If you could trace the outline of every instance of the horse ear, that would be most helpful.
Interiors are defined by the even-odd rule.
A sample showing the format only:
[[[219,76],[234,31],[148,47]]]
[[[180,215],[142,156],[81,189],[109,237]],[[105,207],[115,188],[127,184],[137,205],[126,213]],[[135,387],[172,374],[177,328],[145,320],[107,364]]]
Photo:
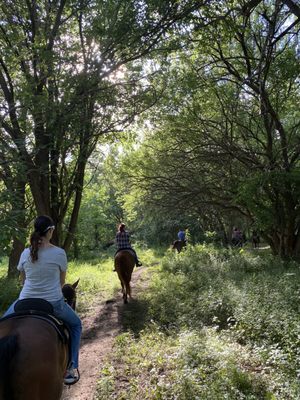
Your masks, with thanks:
[[[80,278],[76,281],[76,282],[72,284],[72,286],[75,290],[78,285]]]

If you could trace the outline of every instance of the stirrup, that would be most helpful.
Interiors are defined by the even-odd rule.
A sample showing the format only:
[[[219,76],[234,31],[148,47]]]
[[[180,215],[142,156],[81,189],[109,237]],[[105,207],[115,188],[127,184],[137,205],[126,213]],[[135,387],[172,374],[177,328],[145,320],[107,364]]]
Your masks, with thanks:
[[[70,386],[76,383],[80,380],[80,373],[78,369],[79,368],[74,368],[73,367],[72,372],[69,372],[69,376],[68,377],[68,372],[69,370],[66,371],[66,375],[67,374],[64,378],[64,384]],[[73,374],[72,373],[75,369],[77,372],[77,376],[76,376]]]

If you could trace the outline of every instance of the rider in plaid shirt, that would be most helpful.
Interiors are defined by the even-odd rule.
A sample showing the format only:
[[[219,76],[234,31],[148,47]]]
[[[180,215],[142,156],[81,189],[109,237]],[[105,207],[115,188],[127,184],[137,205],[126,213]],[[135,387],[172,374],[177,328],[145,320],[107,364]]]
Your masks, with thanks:
[[[129,233],[125,230],[125,225],[126,224],[122,223],[119,225],[119,229],[116,235],[115,241],[117,248],[117,252],[123,249],[130,249],[135,255],[136,261],[136,265],[137,267],[142,265],[143,264],[139,261],[135,251],[131,246],[130,237]]]
[[[116,235],[116,243],[118,250],[121,249],[131,248],[130,237],[128,232],[124,230],[125,231],[121,231],[119,230]]]

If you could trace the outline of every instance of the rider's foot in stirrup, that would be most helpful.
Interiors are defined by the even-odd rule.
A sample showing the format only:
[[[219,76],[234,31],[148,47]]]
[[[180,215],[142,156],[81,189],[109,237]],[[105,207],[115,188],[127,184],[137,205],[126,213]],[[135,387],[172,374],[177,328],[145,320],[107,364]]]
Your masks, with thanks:
[[[72,385],[78,382],[80,378],[80,375],[78,369],[72,368],[71,368],[67,370],[64,379],[64,383],[67,385]]]

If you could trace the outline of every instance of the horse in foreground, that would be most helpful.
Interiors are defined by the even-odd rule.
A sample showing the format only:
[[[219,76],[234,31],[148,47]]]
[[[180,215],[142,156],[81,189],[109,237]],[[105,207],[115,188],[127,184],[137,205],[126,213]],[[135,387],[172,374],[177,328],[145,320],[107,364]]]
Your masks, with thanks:
[[[131,297],[131,288],[130,283],[133,270],[136,262],[135,257],[129,250],[120,250],[115,256],[114,262],[115,268],[122,286],[123,300],[125,304],[128,303],[128,297],[132,298]]]
[[[186,248],[186,241],[182,240],[175,240],[173,243],[172,249],[174,250],[176,249],[179,254],[185,246]]]
[[[62,392],[64,375],[67,367],[69,356],[68,336],[63,329],[62,323],[55,318],[48,315],[53,305],[40,299],[25,299],[25,302],[21,301],[17,303],[15,307],[16,313],[0,319],[0,400],[60,400]],[[68,297],[67,302],[72,306],[76,297],[75,289],[79,281],[72,285],[66,284],[64,290],[68,290]],[[33,300],[35,305],[31,306],[29,300]]]

